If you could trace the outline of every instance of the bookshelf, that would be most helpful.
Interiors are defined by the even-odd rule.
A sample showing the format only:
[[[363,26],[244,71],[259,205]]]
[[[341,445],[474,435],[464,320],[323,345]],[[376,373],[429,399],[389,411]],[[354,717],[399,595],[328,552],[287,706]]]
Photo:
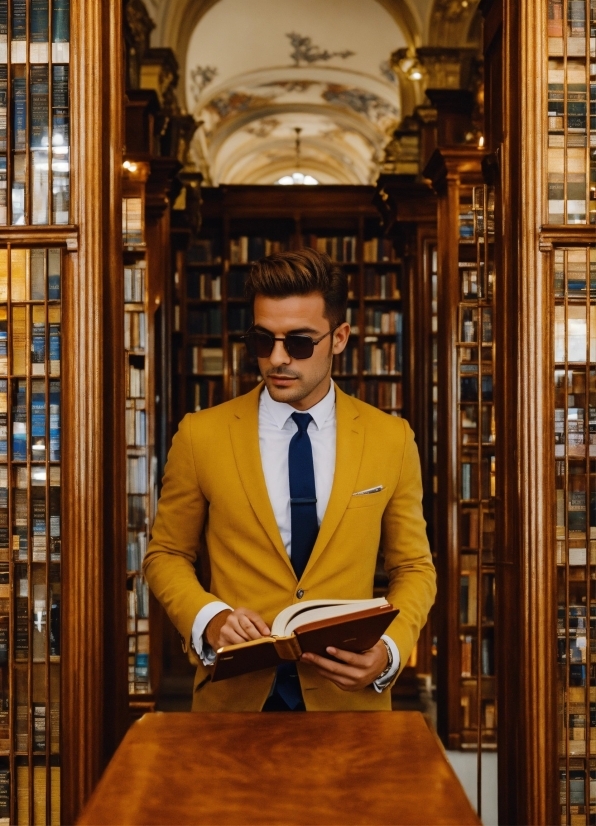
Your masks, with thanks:
[[[309,246],[329,254],[344,267],[349,279],[348,319],[353,329],[348,349],[333,363],[333,378],[344,391],[363,399],[394,415],[401,415],[404,405],[402,388],[403,360],[402,260],[396,256],[392,242],[382,236],[372,202],[373,188],[353,187],[320,187],[307,193],[283,190],[279,187],[231,187],[203,188],[203,229],[184,257],[179,257],[179,282],[175,308],[175,343],[178,353],[178,380],[179,418],[186,412],[211,406],[247,391],[260,380],[255,365],[249,362],[240,337],[251,324],[251,312],[243,298],[244,284],[252,260],[273,252]]]
[[[154,512],[156,463],[155,448],[155,384],[152,366],[152,334],[148,293],[147,252],[145,224],[146,204],[146,185],[151,171],[148,162],[124,160],[122,185],[124,266],[123,278],[126,409],[125,413],[126,451],[126,493],[127,531],[126,554],[127,588],[128,691],[131,708],[136,712],[153,710],[155,704],[149,671],[150,637],[149,594],[147,585],[141,572]]]
[[[483,154],[473,146],[437,149],[425,171],[438,192],[438,349],[437,368],[444,381],[438,384],[437,411],[437,466],[454,468],[454,472],[439,479],[437,495],[437,531],[439,575],[448,595],[440,609],[445,613],[438,627],[439,678],[438,691],[439,734],[449,748],[496,748],[496,687],[494,657],[495,549],[495,519],[496,449],[493,389],[495,366],[493,317],[495,267],[494,252],[494,191],[483,184],[481,165]],[[458,604],[459,614],[449,609]]]
[[[497,440],[497,620],[499,631],[496,655],[499,678],[499,749],[508,753],[508,766],[499,766],[500,817],[505,822],[590,824],[596,816],[594,729],[594,565],[592,552],[594,467],[592,446],[594,339],[595,158],[596,124],[593,119],[596,55],[596,8],[592,0],[542,0],[521,6],[510,0],[482,0],[485,32],[488,175],[496,190],[497,301],[495,316],[498,393],[495,398]]]

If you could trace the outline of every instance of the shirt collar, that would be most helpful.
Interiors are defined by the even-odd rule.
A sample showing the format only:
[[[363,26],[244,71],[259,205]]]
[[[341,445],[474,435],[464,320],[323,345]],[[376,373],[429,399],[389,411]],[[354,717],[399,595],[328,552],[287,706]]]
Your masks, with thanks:
[[[324,425],[335,413],[335,386],[333,380],[331,380],[329,391],[323,399],[306,411],[298,411],[289,404],[281,402],[276,402],[270,395],[266,386],[264,387],[261,397],[261,402],[275,425],[281,430],[294,412],[308,412],[312,417],[318,430],[321,430]]]

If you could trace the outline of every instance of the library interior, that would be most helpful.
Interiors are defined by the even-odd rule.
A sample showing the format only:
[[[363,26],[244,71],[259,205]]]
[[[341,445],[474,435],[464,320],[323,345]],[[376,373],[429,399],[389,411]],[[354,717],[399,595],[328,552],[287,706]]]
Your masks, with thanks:
[[[0,0],[0,824],[182,823],[165,809],[150,819],[109,820],[105,800],[118,771],[133,785],[145,752],[131,741],[148,725],[166,738],[192,706],[196,660],[148,586],[143,569],[171,442],[184,415],[207,410],[251,391],[263,382],[242,338],[254,321],[244,288],[253,262],[271,254],[311,248],[335,261],[347,276],[349,342],[332,362],[332,380],[342,393],[410,423],[421,459],[424,519],[437,578],[437,597],[411,655],[389,689],[393,718],[419,711],[454,771],[448,780],[471,808],[440,823],[596,825],[596,0]],[[308,810],[283,817],[262,798],[259,810],[210,809],[203,823],[367,823],[366,812],[353,805],[349,820]],[[409,797],[404,785],[370,777],[368,795],[383,805]],[[223,741],[210,729],[195,759],[215,777]],[[418,795],[439,801],[441,772],[420,761]],[[381,541],[369,597],[383,597],[388,586]],[[204,541],[195,565],[198,581],[209,588],[209,557]],[[283,714],[278,736],[304,718]],[[215,806],[209,785],[202,786],[202,805]],[[301,724],[316,740],[316,722]],[[192,728],[212,715],[193,714]],[[259,715],[271,727],[280,715]]]

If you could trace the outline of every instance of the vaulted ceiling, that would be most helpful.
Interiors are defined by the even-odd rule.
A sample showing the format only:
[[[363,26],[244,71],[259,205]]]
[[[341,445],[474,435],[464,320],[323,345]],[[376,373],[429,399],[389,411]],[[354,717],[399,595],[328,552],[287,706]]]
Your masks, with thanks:
[[[423,90],[414,83],[405,91],[388,64],[389,55],[397,49],[436,43],[441,37],[450,39],[450,46],[465,38],[477,0],[144,0],[157,25],[151,43],[173,47],[181,67],[179,98],[201,124],[195,137],[194,154],[212,183],[272,183],[298,168],[323,183],[370,183],[375,179],[384,148],[406,108],[422,100]],[[300,129],[300,153],[296,152],[296,129]]]

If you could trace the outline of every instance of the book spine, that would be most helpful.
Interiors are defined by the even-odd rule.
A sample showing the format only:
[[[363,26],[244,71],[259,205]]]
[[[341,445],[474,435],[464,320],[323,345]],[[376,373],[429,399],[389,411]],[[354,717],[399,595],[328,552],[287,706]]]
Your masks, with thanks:
[[[23,77],[15,77],[13,80],[13,119],[14,141],[14,149],[19,152],[27,149],[27,112],[26,89],[26,79]]]
[[[277,639],[274,642],[276,652],[281,660],[296,661],[300,659],[302,652],[298,638],[295,636],[288,637]]]
[[[31,126],[30,149],[48,149],[49,119],[49,79],[48,66],[32,66],[30,83],[31,95]]]
[[[54,43],[68,43],[70,39],[70,0],[53,0],[52,7],[52,39]]]
[[[32,43],[48,43],[49,21],[49,5],[48,0],[31,0],[30,25],[30,39]]]
[[[27,36],[26,17],[26,0],[12,0],[12,41],[25,41]]]

